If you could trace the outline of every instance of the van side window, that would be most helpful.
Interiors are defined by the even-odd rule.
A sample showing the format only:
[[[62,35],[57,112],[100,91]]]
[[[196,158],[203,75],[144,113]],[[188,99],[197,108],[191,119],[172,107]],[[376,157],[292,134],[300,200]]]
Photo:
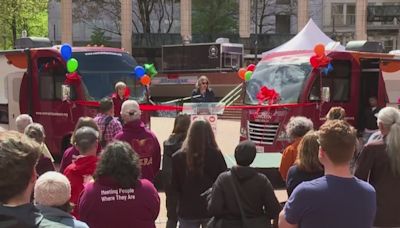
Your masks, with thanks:
[[[309,101],[320,101],[321,91],[320,79],[322,76],[322,87],[329,87],[331,92],[331,100],[335,102],[345,102],[349,100],[350,92],[351,67],[351,62],[346,60],[332,60],[331,63],[333,66],[333,70],[326,75],[322,73],[320,77],[319,75],[314,81],[309,95]]]
[[[64,83],[65,79],[66,69],[58,59],[51,57],[40,57],[37,62],[39,81],[40,98],[44,100],[62,100],[62,93],[61,88]],[[71,97],[74,97],[75,93],[74,87],[71,87]]]

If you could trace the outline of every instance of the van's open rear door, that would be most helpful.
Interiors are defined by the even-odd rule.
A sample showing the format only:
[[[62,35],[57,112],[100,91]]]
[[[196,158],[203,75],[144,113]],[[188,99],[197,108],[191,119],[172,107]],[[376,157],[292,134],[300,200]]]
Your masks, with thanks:
[[[0,52],[0,126],[9,129],[15,130],[15,119],[20,113],[19,97],[20,91],[20,87],[22,78],[27,69],[28,62],[26,54],[23,50],[14,50],[10,51],[6,51]]]
[[[400,59],[383,59],[385,60],[381,60],[380,67],[381,72],[384,83],[386,90],[388,100],[387,101],[387,105],[392,106],[396,106],[396,108],[399,103],[400,95]],[[382,85],[380,88],[383,89]]]

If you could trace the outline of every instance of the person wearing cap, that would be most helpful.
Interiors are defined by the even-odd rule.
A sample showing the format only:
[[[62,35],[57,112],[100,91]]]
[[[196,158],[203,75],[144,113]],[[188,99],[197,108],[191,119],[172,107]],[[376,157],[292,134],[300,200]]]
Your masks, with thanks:
[[[111,97],[114,105],[114,113],[115,117],[120,117],[121,107],[124,101],[128,100],[129,96],[129,91],[125,83],[121,81],[120,81],[115,84],[115,93],[113,93]]]
[[[116,140],[124,141],[130,144],[133,149],[137,152],[140,158],[140,162],[142,170],[142,178],[149,179],[147,180],[153,181],[158,172],[159,172],[161,160],[161,151],[159,142],[156,136],[150,129],[146,128],[145,124],[141,120],[141,111],[137,102],[133,100],[126,100],[122,105],[121,116],[125,124],[124,125],[122,131],[115,136]]]
[[[243,141],[236,147],[234,155],[237,165],[232,167],[232,169],[223,173],[218,177],[213,186],[211,196],[208,205],[208,212],[217,219],[222,219],[222,228],[239,227],[243,227],[242,217],[232,184],[232,180],[237,190],[242,208],[247,218],[255,218],[267,227],[271,227],[270,221],[273,219],[275,223],[282,208],[276,197],[272,186],[269,180],[265,175],[258,173],[256,169],[249,167],[254,160],[256,155],[256,147],[254,143],[250,141]]]
[[[71,187],[68,179],[62,174],[52,171],[50,171],[45,173],[37,179],[34,189],[34,201],[36,206],[41,212],[46,219],[63,224],[70,227],[77,228],[88,228],[87,224],[75,219],[69,214],[71,207],[69,200],[71,196]]]
[[[111,142],[114,137],[122,130],[122,126],[120,122],[119,122],[117,118],[114,118],[114,105],[112,99],[108,97],[107,97],[100,100],[99,112],[94,119],[94,120],[98,126],[99,127],[102,138],[101,142],[100,142],[102,147],[104,147],[110,142]]]
[[[138,228],[156,228],[155,222],[158,216],[160,209],[160,199],[157,191],[152,183],[145,179],[140,179],[140,163],[138,155],[127,142],[115,141],[108,145],[103,151],[94,175],[94,181],[87,184],[79,199],[77,208],[81,220],[85,222],[92,228],[123,228],[127,227]]]
[[[84,184],[90,181],[93,174],[95,170],[97,161],[98,160],[96,154],[98,145],[98,141],[99,133],[91,127],[82,127],[77,130],[75,136],[75,145],[78,150],[80,154],[75,161],[71,164],[64,170],[64,174],[69,180],[71,184],[71,196],[70,203],[76,204],[79,196],[84,187]]]

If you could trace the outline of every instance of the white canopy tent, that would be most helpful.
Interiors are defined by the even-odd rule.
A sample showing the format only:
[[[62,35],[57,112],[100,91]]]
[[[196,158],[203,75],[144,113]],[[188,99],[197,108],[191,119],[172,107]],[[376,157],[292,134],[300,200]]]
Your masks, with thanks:
[[[344,51],[345,47],[336,42],[329,37],[323,32],[319,28],[311,18],[303,29],[295,36],[290,40],[283,44],[271,50],[267,51],[262,54],[264,56],[272,53],[288,51],[301,50],[312,50],[316,44],[321,43],[325,45],[325,49],[328,50]]]

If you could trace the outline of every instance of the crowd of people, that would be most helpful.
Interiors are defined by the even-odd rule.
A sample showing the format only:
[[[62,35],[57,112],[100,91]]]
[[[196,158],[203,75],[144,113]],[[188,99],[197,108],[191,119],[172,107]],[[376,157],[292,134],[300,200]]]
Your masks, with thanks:
[[[396,210],[400,202],[397,192],[400,188],[400,111],[390,107],[380,109],[373,107],[366,113],[368,122],[359,132],[345,120],[345,109],[335,107],[327,114],[325,123],[315,131],[312,120],[301,116],[292,117],[286,127],[286,132],[293,142],[283,151],[279,172],[287,185],[288,201],[280,204],[268,178],[250,166],[256,157],[256,145],[250,141],[241,141],[234,151],[236,165],[229,169],[215,139],[214,133],[209,122],[200,118],[191,122],[189,115],[180,114],[176,117],[171,135],[163,143],[163,157],[157,136],[142,122],[140,106],[136,101],[126,99],[125,83],[116,83],[116,95],[100,100],[99,111],[97,117],[80,117],[71,136],[71,146],[64,151],[58,172],[54,165],[54,159],[45,144],[45,132],[42,125],[33,122],[29,115],[22,114],[15,120],[18,131],[0,131],[0,227],[75,227],[79,228],[126,227],[154,228],[160,209],[160,197],[154,185],[162,161],[163,173],[162,180],[166,195],[167,217],[167,228],[233,228],[280,227],[284,228],[343,227],[355,228],[378,227],[400,227],[400,219]],[[198,91],[203,100],[211,97],[207,78],[199,78]],[[375,102],[370,98],[371,107]]]

